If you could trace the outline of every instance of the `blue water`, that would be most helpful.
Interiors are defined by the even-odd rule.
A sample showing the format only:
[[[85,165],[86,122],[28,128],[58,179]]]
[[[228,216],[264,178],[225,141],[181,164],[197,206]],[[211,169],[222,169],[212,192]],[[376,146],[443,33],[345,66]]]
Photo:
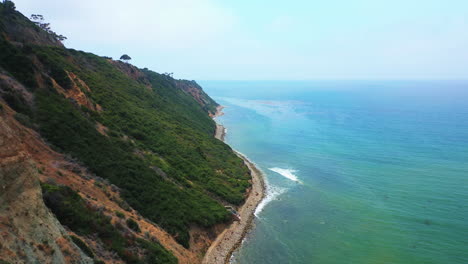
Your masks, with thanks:
[[[221,104],[225,106],[225,115],[217,119],[227,127],[227,142],[255,162],[265,172],[268,185],[268,197],[256,213],[255,226],[233,258],[234,263],[408,263],[468,263],[468,82],[456,81],[334,81],[300,82],[235,82],[207,81],[201,83],[205,90]]]

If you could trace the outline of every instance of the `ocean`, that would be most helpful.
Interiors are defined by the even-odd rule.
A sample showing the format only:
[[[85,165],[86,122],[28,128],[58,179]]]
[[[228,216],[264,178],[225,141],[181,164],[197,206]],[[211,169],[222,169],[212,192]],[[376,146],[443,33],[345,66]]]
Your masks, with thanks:
[[[392,263],[457,264],[468,263],[468,81],[202,81],[202,85],[207,93],[223,106],[225,115],[216,119],[227,128],[226,142],[235,149],[249,157],[265,173],[267,184],[267,195],[256,211],[255,225],[231,259],[233,263],[261,264],[272,263],[352,263],[363,264]]]

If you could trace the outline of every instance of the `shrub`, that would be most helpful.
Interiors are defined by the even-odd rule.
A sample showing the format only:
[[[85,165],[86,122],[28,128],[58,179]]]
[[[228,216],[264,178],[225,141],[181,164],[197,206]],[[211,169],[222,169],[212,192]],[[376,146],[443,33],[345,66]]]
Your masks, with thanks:
[[[121,218],[125,218],[125,216],[122,212],[118,211],[115,212],[115,213],[117,217]]]
[[[3,52],[0,52],[0,65],[12,75],[19,81],[23,84],[29,88],[34,88],[36,85],[36,81],[34,76],[35,72],[35,68],[30,58],[19,48],[14,46],[4,39],[4,38],[0,33],[0,50]]]
[[[87,245],[87,244],[77,237],[72,235],[73,236],[70,236],[73,242],[88,256],[92,258],[94,257],[94,253],[92,251]]]
[[[8,14],[8,13],[12,13],[16,10],[16,6],[15,6],[14,2],[13,2],[10,0],[5,0],[3,4],[4,5],[4,9],[3,11]]]
[[[32,129],[36,129],[37,128],[35,124],[32,121],[29,116],[26,115],[21,113],[15,113],[14,118],[23,125],[27,127]]]
[[[125,238],[111,223],[111,218],[93,210],[87,207],[83,199],[75,192],[70,188],[66,186],[61,186],[43,183],[41,185],[45,204],[50,208],[62,225],[66,226],[79,235],[87,235],[96,234],[103,244],[106,249],[116,252],[126,263],[145,263],[136,255],[132,254],[130,250],[137,241],[133,238]],[[173,258],[172,254],[167,251],[162,247],[157,253],[157,258],[165,259],[169,259]],[[75,244],[80,247],[86,244],[71,237]]]
[[[10,91],[3,93],[2,96],[6,103],[14,110],[19,113],[21,113],[30,116],[32,115],[32,112],[28,104],[23,98],[21,95],[12,91]]]
[[[135,222],[132,218],[128,218],[126,222],[126,223],[128,227],[136,232],[141,232],[140,228],[137,222]]]

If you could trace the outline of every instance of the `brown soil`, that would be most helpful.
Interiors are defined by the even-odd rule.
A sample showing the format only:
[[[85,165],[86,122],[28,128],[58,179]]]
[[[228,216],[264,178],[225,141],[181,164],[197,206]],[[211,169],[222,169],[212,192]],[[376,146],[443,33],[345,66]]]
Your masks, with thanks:
[[[157,225],[139,215],[139,213],[123,204],[125,204],[120,197],[118,188],[97,177],[93,176],[86,168],[79,165],[72,159],[54,151],[43,141],[38,133],[21,125],[13,118],[14,112],[4,104],[3,116],[11,122],[15,124],[15,131],[12,131],[16,140],[15,146],[21,149],[21,155],[27,156],[36,164],[39,179],[43,182],[53,182],[71,187],[74,190],[78,192],[89,205],[100,210],[104,213],[112,217],[112,222],[115,223],[123,220],[115,215],[116,211],[122,212],[126,218],[132,218],[140,225],[141,233],[135,233],[131,231],[134,235],[148,239],[154,238],[177,257],[180,263],[200,263],[202,257],[200,252],[186,249],[175,241],[173,237]],[[97,244],[92,242],[91,238],[81,238],[90,244],[96,255],[107,263],[119,263],[119,259],[115,257],[112,258],[108,257],[116,255],[105,251],[101,248],[92,246]],[[6,161],[7,157],[1,157],[1,161]]]

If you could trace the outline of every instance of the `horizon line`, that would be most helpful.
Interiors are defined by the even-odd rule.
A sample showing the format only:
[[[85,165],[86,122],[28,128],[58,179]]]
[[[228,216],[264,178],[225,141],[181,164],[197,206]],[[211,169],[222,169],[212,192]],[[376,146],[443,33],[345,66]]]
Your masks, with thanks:
[[[369,79],[359,78],[338,78],[334,79],[330,78],[319,78],[315,79],[192,79],[198,81],[222,81],[237,82],[235,81],[242,82],[248,81],[257,82],[269,82],[267,81],[276,82],[296,82],[319,81],[468,81],[468,78],[437,78],[431,79],[433,78],[400,78],[402,79],[396,78],[393,79],[389,78],[388,79],[382,78]],[[186,78],[180,78],[183,79],[188,79]]]

